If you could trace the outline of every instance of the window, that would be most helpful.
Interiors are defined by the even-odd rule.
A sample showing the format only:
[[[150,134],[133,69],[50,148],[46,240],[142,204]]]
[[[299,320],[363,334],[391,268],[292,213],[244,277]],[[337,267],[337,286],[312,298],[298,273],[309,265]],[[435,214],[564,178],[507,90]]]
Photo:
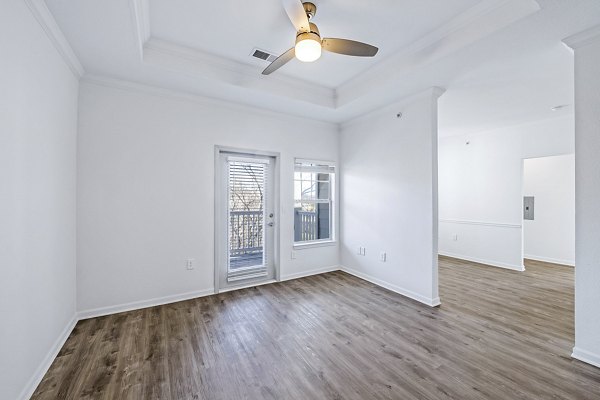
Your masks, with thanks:
[[[335,167],[332,163],[297,159],[295,163],[294,186],[294,243],[299,244],[315,242],[332,241],[334,237],[334,213]]]

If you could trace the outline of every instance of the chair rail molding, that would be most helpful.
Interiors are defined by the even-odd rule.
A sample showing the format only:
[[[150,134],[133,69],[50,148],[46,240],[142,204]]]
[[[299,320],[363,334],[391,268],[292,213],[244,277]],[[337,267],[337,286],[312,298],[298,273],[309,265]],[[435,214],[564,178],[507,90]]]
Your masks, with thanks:
[[[487,226],[505,228],[517,229],[521,229],[523,225],[519,224],[506,223],[494,222],[480,221],[468,220],[446,219],[439,219],[439,223],[459,224],[470,225]]]

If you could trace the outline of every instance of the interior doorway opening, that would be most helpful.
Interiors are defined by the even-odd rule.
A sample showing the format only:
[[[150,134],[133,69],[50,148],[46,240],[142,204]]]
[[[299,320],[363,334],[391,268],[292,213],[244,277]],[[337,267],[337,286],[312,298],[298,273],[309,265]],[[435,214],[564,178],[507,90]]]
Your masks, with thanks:
[[[523,254],[524,260],[529,260],[573,266],[575,265],[575,154],[570,154],[523,159]]]

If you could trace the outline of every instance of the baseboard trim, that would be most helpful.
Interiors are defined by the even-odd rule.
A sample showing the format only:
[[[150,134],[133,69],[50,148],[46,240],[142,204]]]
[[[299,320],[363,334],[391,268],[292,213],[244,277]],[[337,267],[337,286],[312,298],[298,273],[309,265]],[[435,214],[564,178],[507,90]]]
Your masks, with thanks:
[[[600,355],[595,354],[579,348],[574,346],[573,350],[572,357],[576,359],[594,366],[600,368]]]
[[[450,253],[446,252],[439,252],[439,255],[457,259],[473,262],[490,266],[502,268],[511,270],[515,271],[524,272],[525,270],[524,264],[518,265],[499,263],[494,261],[467,256]]]
[[[114,314],[167,304],[183,301],[215,294],[214,288],[213,288],[167,296],[140,301],[111,306],[97,308],[78,312],[78,316],[79,320],[87,319]]]
[[[37,369],[28,382],[18,398],[21,400],[28,400],[33,394],[59,353],[78,321],[76,313],[67,324]]]
[[[281,281],[286,281],[316,275],[337,271],[341,269],[339,265],[335,265],[337,266],[332,266],[319,268],[301,272],[287,275],[281,277]]]
[[[345,272],[379,286],[392,291],[401,295],[417,301],[431,307],[436,307],[442,304],[439,297],[433,298],[426,297],[414,292],[398,286],[389,283],[377,278],[373,277],[369,275],[341,265],[340,269]]]
[[[111,306],[81,311],[77,312],[69,322],[44,359],[19,396],[19,400],[28,400],[33,394],[67,340],[78,321],[98,317],[173,303],[211,295],[215,294],[214,288],[146,300]],[[331,266],[288,275],[280,280],[284,281],[341,270],[341,266]],[[231,290],[238,290],[242,288],[235,288]],[[277,282],[273,281],[264,284]]]
[[[545,262],[555,264],[564,265],[574,267],[576,263],[572,260],[568,260],[556,259],[547,257],[532,255],[526,254],[525,253],[524,258],[536,261]]]
[[[80,311],[77,314],[78,319],[82,320],[131,311],[183,301],[215,294],[214,288],[180,294],[167,296],[140,301]],[[294,274],[286,275],[280,279],[283,281],[340,270],[340,266],[329,266],[331,267],[320,268]],[[230,290],[237,290],[245,287],[237,287]],[[220,290],[221,294],[229,290]],[[255,283],[247,287],[257,286]]]

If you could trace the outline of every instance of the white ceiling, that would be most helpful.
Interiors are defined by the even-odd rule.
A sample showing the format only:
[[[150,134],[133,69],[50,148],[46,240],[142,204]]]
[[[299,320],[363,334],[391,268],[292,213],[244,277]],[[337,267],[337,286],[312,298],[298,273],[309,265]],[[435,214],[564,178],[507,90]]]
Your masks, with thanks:
[[[293,45],[294,31],[278,0],[241,1],[237,0],[196,1],[188,0],[46,0],[47,5],[86,70],[87,78],[109,77],[335,122],[342,122],[431,86],[447,88],[440,101],[440,127],[443,134],[469,132],[552,117],[551,107],[560,104],[572,104],[572,54],[559,42],[565,37],[600,23],[600,0],[382,0],[375,2],[352,0],[317,0],[318,11],[315,20],[324,36],[343,37],[368,42],[380,47],[380,54],[374,59],[363,59],[327,54],[316,63],[306,64],[294,61],[269,77],[259,75],[267,63],[248,57],[253,47],[280,53]]]
[[[381,48],[376,59],[356,58],[327,53],[316,63],[307,65],[295,60],[281,69],[280,73],[332,88],[336,87],[370,67],[373,63],[394,53],[475,5],[479,0],[381,0],[377,2],[338,0],[317,0],[317,13],[313,21],[318,26],[323,37],[339,37],[367,42]],[[169,41],[243,63],[250,63],[258,66],[257,71],[266,67],[266,63],[249,57],[251,50],[256,47],[272,52],[278,55],[293,47],[296,33],[279,0],[240,1],[236,0],[200,1],[182,0],[149,0],[151,36]]]

